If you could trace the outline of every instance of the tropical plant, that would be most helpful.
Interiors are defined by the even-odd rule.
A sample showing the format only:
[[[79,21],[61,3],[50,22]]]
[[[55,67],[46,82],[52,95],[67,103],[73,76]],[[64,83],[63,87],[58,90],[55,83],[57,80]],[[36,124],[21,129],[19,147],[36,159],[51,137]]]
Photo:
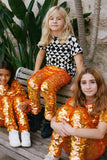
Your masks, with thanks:
[[[9,5],[11,9],[10,11],[0,0],[0,59],[4,59],[8,61],[14,66],[15,70],[19,67],[22,66],[26,68],[33,69],[38,51],[38,47],[37,45],[40,39],[41,35],[41,27],[43,19],[45,15],[49,8],[53,6],[58,4],[58,0],[45,0],[42,6],[37,0],[37,2],[38,12],[36,16],[36,18],[32,10],[35,0],[31,0],[27,9],[26,7],[23,1],[24,0],[18,0],[16,1],[12,0],[8,0]],[[74,29],[74,32],[78,35],[77,23],[77,19],[76,18],[71,21]],[[64,2],[59,5],[65,8],[68,13],[70,9],[67,6],[67,2]],[[16,16],[18,18],[16,19],[20,22],[18,25],[14,19]],[[90,14],[86,14],[84,16],[85,19]],[[12,35],[14,39],[15,43],[17,44],[13,44]],[[43,66],[45,62],[46,61],[44,61]]]
[[[5,58],[5,60],[9,61],[15,68],[15,71],[18,67],[22,66],[28,68],[33,69],[34,65],[34,64],[38,50],[37,44],[40,38],[41,34],[41,27],[42,21],[47,11],[51,6],[56,5],[57,5],[58,1],[59,0],[45,0],[42,6],[41,5],[38,1],[37,3],[38,9],[39,10],[35,18],[32,8],[35,1],[36,0],[31,0],[27,9],[23,1],[24,0],[18,0],[16,1],[12,0],[8,0],[9,5],[11,9],[10,11],[0,0],[0,53],[2,54],[1,57],[2,59]],[[16,41],[16,48],[14,45],[12,40],[11,40],[9,32],[11,33]],[[14,17],[18,17],[17,18],[21,23],[22,25],[16,23],[14,19]],[[66,5],[66,3],[61,4],[64,5]],[[4,57],[3,56],[4,53]]]

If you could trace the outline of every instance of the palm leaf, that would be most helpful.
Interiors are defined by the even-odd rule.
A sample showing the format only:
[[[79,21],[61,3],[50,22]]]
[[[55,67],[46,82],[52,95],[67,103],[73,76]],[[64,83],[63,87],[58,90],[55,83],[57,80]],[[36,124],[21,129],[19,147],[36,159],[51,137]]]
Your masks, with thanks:
[[[31,0],[31,1],[27,9],[28,14],[32,9],[35,1],[35,0]]]
[[[9,5],[12,10],[13,14],[15,14],[17,18],[22,19],[24,19],[25,15],[27,10],[25,5],[23,1],[24,0],[8,0]]]
[[[13,22],[12,17],[13,19],[14,15],[5,5],[5,4],[0,1],[0,18],[2,19],[4,16],[7,20],[8,21],[11,23]]]

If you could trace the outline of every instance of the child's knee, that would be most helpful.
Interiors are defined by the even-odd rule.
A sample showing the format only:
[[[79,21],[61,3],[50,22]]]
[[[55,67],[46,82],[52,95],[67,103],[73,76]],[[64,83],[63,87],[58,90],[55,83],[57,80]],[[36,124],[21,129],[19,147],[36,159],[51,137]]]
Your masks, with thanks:
[[[71,116],[71,121],[73,125],[73,127],[80,128],[89,128],[93,126],[93,124],[91,118],[91,117],[85,108],[81,107],[77,107],[79,108],[76,108],[72,117]]]
[[[44,92],[49,91],[49,86],[47,82],[45,81],[44,81],[41,86],[41,91]]]
[[[28,89],[31,90],[29,89],[38,90],[40,88],[38,84],[39,83],[37,83],[32,79],[34,78],[30,78],[27,82]]]
[[[58,109],[56,115],[56,120],[58,121],[62,121],[62,119],[68,122],[69,124],[70,120],[71,115],[72,116],[74,109],[72,106],[68,105],[64,105]]]

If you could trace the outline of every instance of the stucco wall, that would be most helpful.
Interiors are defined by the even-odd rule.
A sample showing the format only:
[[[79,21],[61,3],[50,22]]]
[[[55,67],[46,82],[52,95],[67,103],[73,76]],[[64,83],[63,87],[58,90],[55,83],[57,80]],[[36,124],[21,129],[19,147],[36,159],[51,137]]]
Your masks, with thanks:
[[[101,2],[100,19],[99,24],[98,37],[96,49],[93,60],[90,65],[92,65],[98,68],[102,73],[104,76],[106,82],[107,80],[107,66],[106,68],[107,60],[107,0],[102,0]],[[94,1],[92,0],[82,0],[83,11],[84,13],[89,12],[91,12],[92,13],[90,17],[90,31],[91,33],[91,28],[92,22],[94,15]],[[71,19],[75,17],[76,17],[75,5],[74,0],[66,0],[68,5],[70,8],[70,12],[69,14]],[[35,4],[33,8],[33,10],[36,16],[37,10],[37,6],[36,4],[37,0],[35,0]],[[27,7],[28,5],[30,1],[31,0],[23,0],[25,3]],[[87,38],[89,45],[90,43],[90,35],[88,35]],[[1,0],[7,5],[8,7],[8,3],[7,0]],[[39,0],[39,3],[43,4],[41,3],[45,2],[43,0]],[[63,0],[59,0],[59,4],[65,1],[63,1]]]

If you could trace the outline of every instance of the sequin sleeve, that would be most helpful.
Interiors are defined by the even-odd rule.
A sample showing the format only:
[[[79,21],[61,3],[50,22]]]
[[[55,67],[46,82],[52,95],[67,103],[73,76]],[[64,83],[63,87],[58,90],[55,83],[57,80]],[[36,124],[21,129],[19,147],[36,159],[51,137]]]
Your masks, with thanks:
[[[101,112],[101,114],[99,120],[100,122],[104,122],[107,123],[107,107],[106,110]]]
[[[25,96],[23,97],[27,98],[27,95],[23,87],[17,80],[13,80],[13,81],[9,90],[8,91],[7,95],[9,95],[14,96],[19,94],[20,95]]]

